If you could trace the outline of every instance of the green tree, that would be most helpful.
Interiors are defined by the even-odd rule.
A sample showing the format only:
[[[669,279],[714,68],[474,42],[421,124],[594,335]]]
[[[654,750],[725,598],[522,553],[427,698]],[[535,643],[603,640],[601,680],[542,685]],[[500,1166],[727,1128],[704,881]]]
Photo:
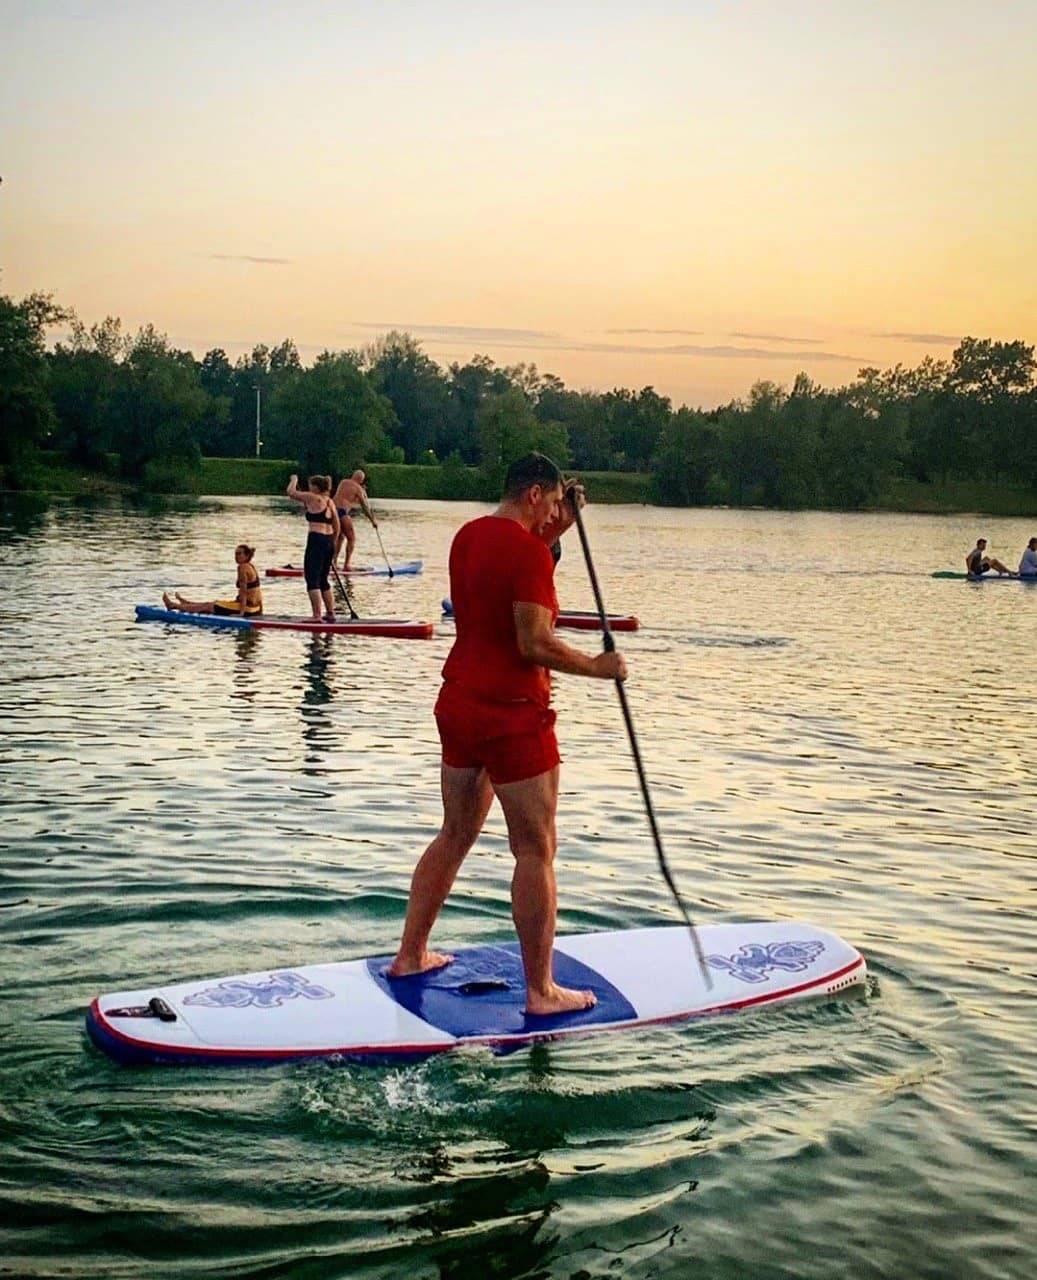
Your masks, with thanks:
[[[419,343],[409,334],[392,331],[371,346],[365,354],[373,387],[391,403],[395,416],[391,431],[393,442],[403,447],[407,462],[415,462],[431,448],[436,440],[446,434],[450,425],[450,388],[446,377],[438,364],[423,352]]]
[[[209,407],[209,399],[200,384],[196,363],[190,353],[171,348],[167,338],[149,325],[142,328],[134,339],[123,362],[111,400],[113,434],[124,476],[139,480],[158,475],[159,465],[174,477],[197,466],[200,454],[196,433]],[[166,487],[163,481],[156,480],[156,487]]]
[[[564,424],[552,422],[542,423],[538,421],[528,400],[519,387],[513,386],[501,394],[488,397],[481,405],[477,417],[480,446],[480,464],[488,494],[499,495],[507,468],[512,461],[533,450],[544,452],[561,466],[568,462],[568,441]]]
[[[52,438],[53,445],[76,463],[89,468],[103,467],[106,453],[113,448],[112,425],[112,400],[119,381],[121,364],[130,347],[130,341],[123,333],[120,319],[111,316],[88,328],[74,314],[71,318],[71,334],[67,340],[57,343],[50,357],[50,386],[57,422]]]
[[[718,435],[716,423],[698,411],[683,408],[670,417],[665,425],[653,462],[653,499],[662,505],[673,506],[699,505],[708,501],[710,483],[717,469],[718,459]]]
[[[480,444],[477,417],[483,403],[489,396],[502,394],[510,386],[506,373],[487,356],[477,354],[466,365],[452,364],[449,370],[449,385],[451,401],[451,411],[446,428],[437,441],[437,450],[443,457],[456,450],[467,465],[477,465],[480,460]]]
[[[338,475],[349,472],[382,449],[385,431],[392,419],[392,406],[375,389],[360,368],[354,353],[335,353],[326,350],[318,356],[313,366],[285,381],[276,392],[274,408],[284,422],[291,423],[294,443],[292,455],[298,457],[301,475],[329,472]]]
[[[45,354],[46,329],[66,318],[67,313],[55,303],[50,295],[35,292],[18,302],[6,295],[0,295],[0,463],[8,474],[9,482],[16,485],[21,482],[29,466],[35,448],[56,424],[48,387],[48,366]]]

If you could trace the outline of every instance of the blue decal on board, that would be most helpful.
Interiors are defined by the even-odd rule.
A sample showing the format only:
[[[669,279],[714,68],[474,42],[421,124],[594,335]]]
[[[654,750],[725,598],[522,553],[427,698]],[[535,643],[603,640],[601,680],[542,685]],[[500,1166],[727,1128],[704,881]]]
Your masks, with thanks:
[[[825,950],[825,943],[816,940],[804,941],[794,941],[766,944],[743,944],[735,955],[729,957],[710,955],[705,958],[711,967],[728,972],[737,979],[750,983],[764,982],[771,971],[778,970],[789,972],[805,971],[819,954]]]
[[[271,974],[270,979],[257,982],[234,980],[219,983],[215,986],[192,994],[183,999],[183,1005],[200,1006],[215,1008],[250,1008],[267,1009],[280,1006],[284,1000],[299,997],[314,1000],[333,998],[334,993],[293,972],[284,971]]]
[[[598,1003],[590,1009],[544,1016],[528,1016],[523,1009],[526,991],[523,969],[517,943],[460,950],[451,964],[432,972],[400,978],[388,978],[385,972],[390,956],[368,960],[368,970],[375,982],[399,1005],[431,1025],[455,1037],[535,1034],[563,1028],[636,1020],[636,1010],[615,986],[589,966],[556,951],[553,958],[554,981],[565,987],[593,990]]]

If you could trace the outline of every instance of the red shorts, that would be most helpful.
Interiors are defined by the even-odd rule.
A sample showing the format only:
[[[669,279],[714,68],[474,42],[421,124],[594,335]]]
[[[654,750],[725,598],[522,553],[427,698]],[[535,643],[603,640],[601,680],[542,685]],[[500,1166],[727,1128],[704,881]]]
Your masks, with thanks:
[[[457,768],[484,767],[493,783],[507,783],[521,781],[551,770],[561,762],[554,730],[555,712],[528,701],[506,703],[485,700],[452,683],[444,683],[434,712],[441,740],[443,764]]]

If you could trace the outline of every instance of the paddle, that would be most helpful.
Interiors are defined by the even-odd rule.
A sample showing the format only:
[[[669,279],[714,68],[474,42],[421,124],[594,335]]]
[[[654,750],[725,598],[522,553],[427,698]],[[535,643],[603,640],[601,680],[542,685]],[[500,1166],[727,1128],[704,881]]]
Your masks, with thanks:
[[[659,864],[664,879],[689,930],[698,964],[707,990],[712,990],[713,986],[696,928],[682,900],[665,856],[636,735],[623,682],[616,678],[615,683]],[[603,646],[606,652],[614,652],[616,647],[609,623],[577,497],[574,491],[569,489],[567,496],[574,512],[576,525],[603,632]]]
[[[378,526],[372,519],[372,522],[380,548],[388,570],[388,575],[391,580],[394,576],[394,572],[385,550]]]
[[[336,583],[349,611],[351,620],[355,621],[359,621],[359,616],[352,605],[341,578],[333,557],[331,567]]]

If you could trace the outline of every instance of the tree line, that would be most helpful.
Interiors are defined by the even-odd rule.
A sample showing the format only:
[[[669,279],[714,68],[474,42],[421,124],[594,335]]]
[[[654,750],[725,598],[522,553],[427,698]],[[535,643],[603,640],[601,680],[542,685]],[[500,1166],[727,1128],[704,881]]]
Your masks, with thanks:
[[[9,485],[19,485],[44,447],[87,469],[117,467],[124,479],[168,490],[204,456],[243,457],[255,452],[257,393],[261,404],[263,453],[297,462],[301,472],[346,472],[365,462],[442,463],[443,497],[493,497],[509,460],[536,447],[572,469],[651,472],[655,501],[672,505],[706,504],[857,508],[877,504],[893,479],[902,475],[921,481],[978,478],[1037,487],[1037,362],[1028,344],[965,337],[946,362],[927,358],[916,368],[863,368],[849,384],[829,390],[800,373],[790,387],[758,381],[746,397],[709,411],[675,406],[651,387],[594,392],[572,389],[529,363],[502,367],[484,355],[443,368],[408,333],[392,332],[360,350],[324,351],[305,367],[292,340],[260,346],[233,361],[218,347],[198,359],[148,325],[129,335],[116,317],[88,327],[44,294],[17,300],[0,294],[0,466]],[[46,335],[58,325],[65,332],[50,346]]]

